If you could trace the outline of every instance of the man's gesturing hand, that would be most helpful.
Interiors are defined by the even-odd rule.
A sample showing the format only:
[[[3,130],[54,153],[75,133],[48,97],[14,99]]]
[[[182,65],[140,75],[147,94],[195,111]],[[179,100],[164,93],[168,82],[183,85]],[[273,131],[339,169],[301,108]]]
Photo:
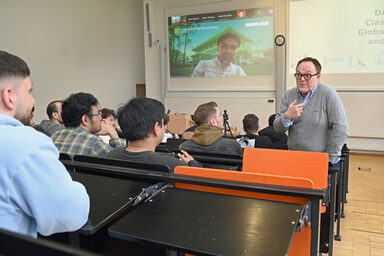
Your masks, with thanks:
[[[302,113],[303,109],[304,103],[302,103],[295,105],[296,104],[296,100],[289,105],[289,106],[287,110],[284,115],[284,116],[287,121],[291,121],[293,119],[300,117]]]

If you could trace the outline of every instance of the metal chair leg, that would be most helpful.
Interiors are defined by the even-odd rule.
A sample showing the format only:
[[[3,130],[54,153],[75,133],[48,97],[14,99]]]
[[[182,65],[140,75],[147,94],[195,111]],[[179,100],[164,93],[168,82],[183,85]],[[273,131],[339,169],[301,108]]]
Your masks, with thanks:
[[[342,191],[341,198],[341,218],[345,218],[344,206],[346,194],[345,177],[345,160],[343,157],[340,161],[341,179],[341,193]]]
[[[341,207],[342,189],[342,177],[341,172],[342,172],[341,168],[339,168],[339,172],[337,176],[337,187],[336,206],[336,219],[337,223],[336,234],[334,238],[337,241],[341,241],[340,228],[340,224],[341,218],[340,213],[341,215]]]

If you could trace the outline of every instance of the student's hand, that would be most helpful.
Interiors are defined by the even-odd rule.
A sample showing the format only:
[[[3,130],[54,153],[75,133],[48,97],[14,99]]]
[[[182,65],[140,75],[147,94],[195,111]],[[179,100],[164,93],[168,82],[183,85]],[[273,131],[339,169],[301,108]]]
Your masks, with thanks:
[[[116,129],[112,126],[108,124],[107,124],[105,120],[101,120],[101,128],[97,135],[108,135],[112,138],[118,138],[118,135]]]
[[[185,151],[183,150],[182,149],[180,154],[179,152],[178,155],[179,159],[185,163],[187,165],[189,161],[194,160],[194,158]]]
[[[304,103],[302,103],[295,105],[296,104],[296,100],[289,105],[289,106],[287,110],[284,115],[284,117],[287,121],[291,121],[293,119],[300,117],[302,113],[303,109]]]

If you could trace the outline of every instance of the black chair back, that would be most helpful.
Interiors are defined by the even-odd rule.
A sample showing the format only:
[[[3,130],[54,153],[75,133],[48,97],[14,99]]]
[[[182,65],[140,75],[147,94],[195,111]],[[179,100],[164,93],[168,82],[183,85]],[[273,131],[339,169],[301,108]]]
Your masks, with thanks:
[[[77,249],[61,244],[50,241],[43,239],[36,239],[23,235],[1,229],[0,230],[0,255],[12,256],[27,255],[52,256],[50,255],[61,256],[95,256],[96,254],[84,251]]]
[[[72,160],[72,159],[68,154],[64,153],[60,153],[59,156],[59,160]]]
[[[168,166],[164,165],[139,162],[130,161],[117,159],[105,158],[96,157],[83,155],[75,155],[73,159],[75,161],[89,163],[99,164],[113,166],[122,167],[133,168],[143,170],[148,170],[167,173],[170,173],[170,170]]]
[[[206,168],[224,169],[227,170],[241,171],[242,167],[242,156],[238,155],[221,153],[201,152],[196,152],[188,151],[189,154],[196,160],[202,163],[203,167]]]
[[[172,152],[177,150],[179,149],[179,145],[188,140],[186,139],[180,139],[168,138],[167,141],[166,146],[168,150],[168,152]]]
[[[165,143],[161,143],[156,147],[155,151],[158,152],[169,153],[167,146],[167,144]]]
[[[242,156],[237,154],[228,154],[224,153],[208,152],[201,152],[189,151],[187,152],[191,155],[204,157],[202,156],[205,156],[215,158],[222,158],[232,160],[230,161],[237,160],[241,160],[242,163]]]

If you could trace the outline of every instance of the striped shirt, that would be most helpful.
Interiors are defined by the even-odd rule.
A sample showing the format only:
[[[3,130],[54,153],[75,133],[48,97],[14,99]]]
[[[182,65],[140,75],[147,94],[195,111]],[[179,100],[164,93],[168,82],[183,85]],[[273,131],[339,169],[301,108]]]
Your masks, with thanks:
[[[102,139],[97,136],[90,133],[84,129],[80,127],[74,128],[66,128],[56,131],[51,137],[54,143],[58,149],[60,153],[64,153],[69,155],[73,157],[75,155],[83,155],[96,156],[103,157],[110,151],[114,148],[119,147],[125,147],[126,143],[124,139],[117,138],[109,140],[109,144],[106,144]]]

